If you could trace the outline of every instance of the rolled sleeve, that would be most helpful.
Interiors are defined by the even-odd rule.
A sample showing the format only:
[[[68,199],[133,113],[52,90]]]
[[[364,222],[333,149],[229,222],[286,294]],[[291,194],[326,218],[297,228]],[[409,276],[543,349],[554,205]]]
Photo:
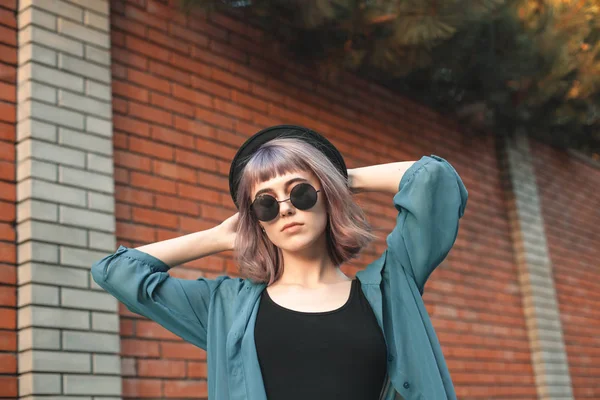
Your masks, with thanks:
[[[138,250],[120,246],[116,252],[98,261],[92,265],[91,272],[93,278],[96,283],[120,301],[131,311],[153,320],[185,340],[201,348],[206,349],[207,335],[207,323],[212,291],[218,284],[221,277],[214,280],[200,278],[196,280],[186,280],[171,277],[168,273],[169,267],[159,259]]]
[[[423,157],[407,170],[400,182],[399,190],[392,200],[398,212],[396,225],[386,240],[388,252],[394,256],[407,274],[413,278],[421,294],[428,278],[433,271],[445,258],[456,240],[460,219],[464,214],[468,197],[468,193],[458,173],[447,161],[440,157],[433,155]]]

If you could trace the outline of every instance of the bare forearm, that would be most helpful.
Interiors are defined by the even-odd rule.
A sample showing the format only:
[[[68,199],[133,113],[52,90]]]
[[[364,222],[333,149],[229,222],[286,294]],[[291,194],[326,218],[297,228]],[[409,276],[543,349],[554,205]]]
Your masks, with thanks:
[[[384,192],[394,194],[398,192],[399,184],[404,174],[416,161],[405,161],[403,162],[396,162],[356,168],[348,170],[349,180],[349,185],[352,191],[356,193],[369,191]]]
[[[229,246],[222,233],[218,225],[213,228],[162,241],[138,247],[136,249],[151,255],[159,259],[171,267],[210,255],[224,251],[229,250]]]

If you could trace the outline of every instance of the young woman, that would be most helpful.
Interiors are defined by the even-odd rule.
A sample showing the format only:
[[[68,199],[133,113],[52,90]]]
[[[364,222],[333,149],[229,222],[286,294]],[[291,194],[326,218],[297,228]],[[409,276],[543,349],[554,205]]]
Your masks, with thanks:
[[[439,343],[421,297],[427,278],[447,255],[455,241],[468,198],[467,190],[453,166],[438,156],[425,156],[415,162],[399,162],[347,170],[342,156],[328,140],[310,129],[283,124],[260,131],[242,145],[232,163],[229,179],[231,195],[239,212],[211,229],[132,249],[123,246],[91,267],[94,280],[133,311],[155,321],[187,341],[207,351],[209,400],[379,399],[456,399],[455,391]],[[353,202],[352,193],[372,190],[391,194],[397,212],[396,225],[386,239],[387,248],[380,257],[351,279],[340,270],[340,266],[357,255],[374,237],[361,209]],[[169,277],[168,268],[224,250],[233,250],[242,277],[220,276],[214,279],[183,280]]]

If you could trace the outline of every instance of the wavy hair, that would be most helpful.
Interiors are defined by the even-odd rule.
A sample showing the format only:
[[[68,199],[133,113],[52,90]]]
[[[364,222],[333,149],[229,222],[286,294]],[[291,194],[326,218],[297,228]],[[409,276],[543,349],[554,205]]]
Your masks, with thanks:
[[[284,267],[282,254],[279,248],[272,243],[261,229],[259,222],[251,208],[252,189],[256,184],[287,173],[302,171],[312,171],[320,181],[328,218],[326,227],[327,249],[332,262],[338,266],[347,261],[357,257],[361,249],[376,239],[363,211],[353,198],[346,179],[325,155],[300,138],[290,136],[283,138],[275,138],[262,145],[250,158],[240,176],[236,201],[239,206],[239,222],[234,247],[234,258],[238,264],[241,276],[256,282],[271,284],[275,282],[282,276]]]

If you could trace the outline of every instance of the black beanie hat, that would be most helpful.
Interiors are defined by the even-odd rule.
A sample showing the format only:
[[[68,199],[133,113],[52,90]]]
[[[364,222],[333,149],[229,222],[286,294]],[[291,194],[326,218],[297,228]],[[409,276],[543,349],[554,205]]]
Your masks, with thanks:
[[[232,161],[229,174],[229,181],[230,193],[237,208],[239,209],[236,199],[237,195],[237,189],[242,172],[249,159],[264,143],[276,138],[293,136],[301,139],[312,145],[326,156],[347,180],[348,176],[347,169],[343,158],[340,152],[325,137],[310,129],[295,125],[277,125],[262,130],[256,133],[243,143],[235,155]]]

